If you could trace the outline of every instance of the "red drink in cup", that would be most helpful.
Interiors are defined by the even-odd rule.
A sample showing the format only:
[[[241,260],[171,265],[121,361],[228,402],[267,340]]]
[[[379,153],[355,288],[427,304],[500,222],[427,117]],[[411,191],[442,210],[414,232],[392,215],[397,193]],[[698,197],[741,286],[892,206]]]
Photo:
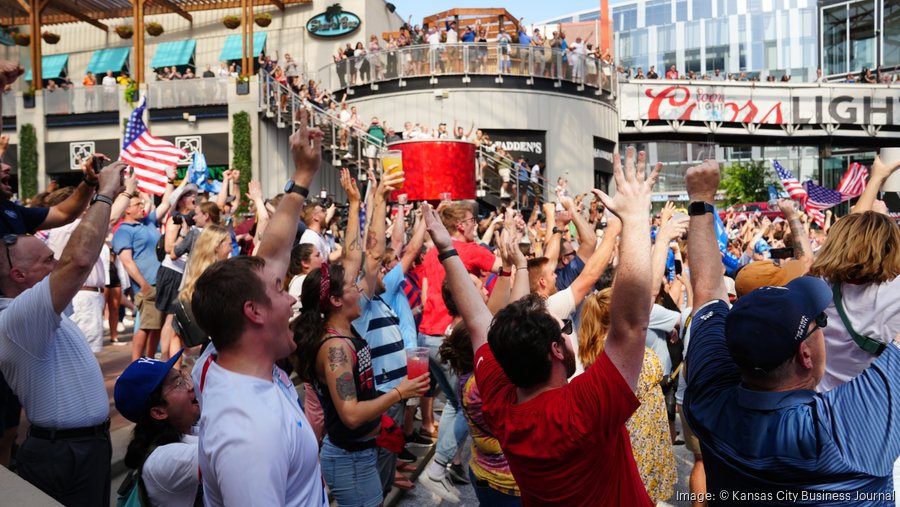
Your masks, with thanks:
[[[406,348],[408,378],[413,379],[417,378],[428,372],[428,365],[429,349],[425,347]]]

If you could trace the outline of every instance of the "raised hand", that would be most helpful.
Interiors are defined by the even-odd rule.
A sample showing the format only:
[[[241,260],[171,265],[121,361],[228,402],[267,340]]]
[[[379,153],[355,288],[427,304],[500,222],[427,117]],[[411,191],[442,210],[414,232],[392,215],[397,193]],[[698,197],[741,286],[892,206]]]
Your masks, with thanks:
[[[687,190],[691,201],[701,201],[713,203],[719,186],[720,176],[719,164],[713,160],[707,160],[702,163],[687,170],[685,177]]]
[[[634,147],[627,147],[624,168],[623,170],[621,156],[615,155],[613,167],[617,190],[616,195],[612,197],[597,189],[592,190],[598,196],[606,208],[616,215],[625,223],[638,220],[647,220],[647,216],[651,203],[652,188],[662,167],[662,163],[658,163],[648,176],[646,172],[646,154],[642,150],[636,157]]]
[[[675,210],[675,205],[671,201],[667,201],[660,213],[660,226],[665,225],[671,219],[674,214]]]
[[[98,193],[108,197],[114,197],[122,191],[122,178],[121,173],[128,166],[125,162],[118,160],[106,166],[100,171],[99,178],[99,184]]]
[[[665,225],[661,227],[657,235],[657,242],[661,241],[667,244],[672,240],[681,236],[688,231],[689,219],[688,217],[682,217],[677,219],[669,220]]]
[[[309,127],[309,112],[304,108],[300,108],[295,118],[299,123],[299,127],[289,138],[290,149],[295,168],[294,179],[295,183],[305,187],[309,186],[321,164],[322,151],[321,144],[324,135],[320,129]]]
[[[900,167],[900,159],[890,164],[884,163],[880,157],[877,155],[871,167],[871,180],[882,182],[886,179],[895,171]]]
[[[248,185],[248,191],[246,194],[247,198],[251,201],[262,201],[262,196],[261,185],[259,181],[255,180],[251,180]]]
[[[439,251],[452,247],[452,240],[450,235],[446,228],[443,224],[436,210],[431,207],[427,202],[422,205],[422,213],[425,220],[426,229],[435,245]]]
[[[385,195],[396,190],[402,186],[405,180],[405,174],[402,170],[398,171],[393,170],[399,166],[395,165],[390,167],[383,173],[381,181],[378,187],[378,191],[381,195]]]
[[[361,195],[355,179],[351,178],[348,168],[341,168],[340,181],[341,185],[348,197],[349,202],[358,204],[361,200]]]

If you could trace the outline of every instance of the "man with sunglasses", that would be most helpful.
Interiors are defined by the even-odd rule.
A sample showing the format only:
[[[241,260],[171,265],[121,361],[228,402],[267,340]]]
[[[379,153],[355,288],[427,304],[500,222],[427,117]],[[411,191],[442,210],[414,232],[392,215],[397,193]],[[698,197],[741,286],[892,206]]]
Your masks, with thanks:
[[[126,164],[118,161],[104,168],[99,175],[96,193],[58,261],[42,241],[32,236],[11,234],[4,236],[0,264],[0,289],[5,297],[0,300],[0,369],[14,392],[22,402],[31,426],[18,454],[18,474],[64,505],[108,505],[110,497],[110,476],[109,403],[100,367],[77,325],[63,312],[83,286],[95,264],[106,237],[113,200],[121,190],[121,173]]]
[[[894,505],[892,477],[893,464],[900,454],[900,397],[900,350],[896,343],[887,346],[881,356],[859,377],[824,394],[814,391],[825,371],[826,349],[822,328],[828,325],[824,313],[833,296],[827,284],[818,278],[798,277],[782,287],[761,287],[738,299],[729,311],[723,282],[721,257],[715,239],[713,205],[720,178],[718,163],[708,160],[686,172],[687,189],[691,200],[689,242],[695,310],[691,325],[691,341],[685,362],[687,383],[684,401],[685,417],[701,443],[710,505],[730,505],[745,502],[812,505]]]

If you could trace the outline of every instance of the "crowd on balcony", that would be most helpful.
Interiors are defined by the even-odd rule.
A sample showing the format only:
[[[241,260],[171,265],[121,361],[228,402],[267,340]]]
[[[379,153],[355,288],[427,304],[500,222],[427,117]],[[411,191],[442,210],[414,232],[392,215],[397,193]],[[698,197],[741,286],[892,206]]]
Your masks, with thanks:
[[[787,72],[783,72],[779,78],[773,72],[763,73],[750,73],[743,71],[736,73],[726,73],[719,69],[715,69],[711,72],[704,73],[691,70],[685,71],[679,71],[676,65],[672,65],[662,74],[657,73],[656,66],[651,65],[646,73],[641,66],[636,68],[619,66],[616,68],[618,81],[667,79],[671,80],[708,81],[747,82],[776,82],[787,83],[792,82],[792,76]],[[858,74],[848,73],[844,80],[828,79],[823,75],[822,69],[817,69],[813,82],[818,83],[836,82],[872,84],[889,84],[900,81],[900,70],[892,72],[883,71],[880,67],[874,71],[868,68],[863,68]]]

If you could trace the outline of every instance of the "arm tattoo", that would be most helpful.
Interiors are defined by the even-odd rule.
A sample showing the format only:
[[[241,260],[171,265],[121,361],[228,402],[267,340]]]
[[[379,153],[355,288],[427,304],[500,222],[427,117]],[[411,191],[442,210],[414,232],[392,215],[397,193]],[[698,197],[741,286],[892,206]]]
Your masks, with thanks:
[[[343,348],[339,346],[329,347],[328,354],[329,366],[332,372],[336,371],[338,368],[347,364],[348,360],[347,356]]]
[[[352,240],[349,244],[347,248],[348,251],[356,251],[360,250],[359,242],[359,238],[357,237]]]
[[[366,248],[368,250],[372,250],[375,248],[377,241],[376,235],[374,231],[369,231],[367,235],[367,239]]]
[[[356,398],[356,390],[354,381],[351,372],[346,372],[336,379],[336,390],[341,400],[347,401]]]
[[[804,230],[803,227],[798,218],[793,218],[788,222],[792,233],[792,239],[794,251],[794,257],[801,257],[805,254],[803,242],[800,240]]]

